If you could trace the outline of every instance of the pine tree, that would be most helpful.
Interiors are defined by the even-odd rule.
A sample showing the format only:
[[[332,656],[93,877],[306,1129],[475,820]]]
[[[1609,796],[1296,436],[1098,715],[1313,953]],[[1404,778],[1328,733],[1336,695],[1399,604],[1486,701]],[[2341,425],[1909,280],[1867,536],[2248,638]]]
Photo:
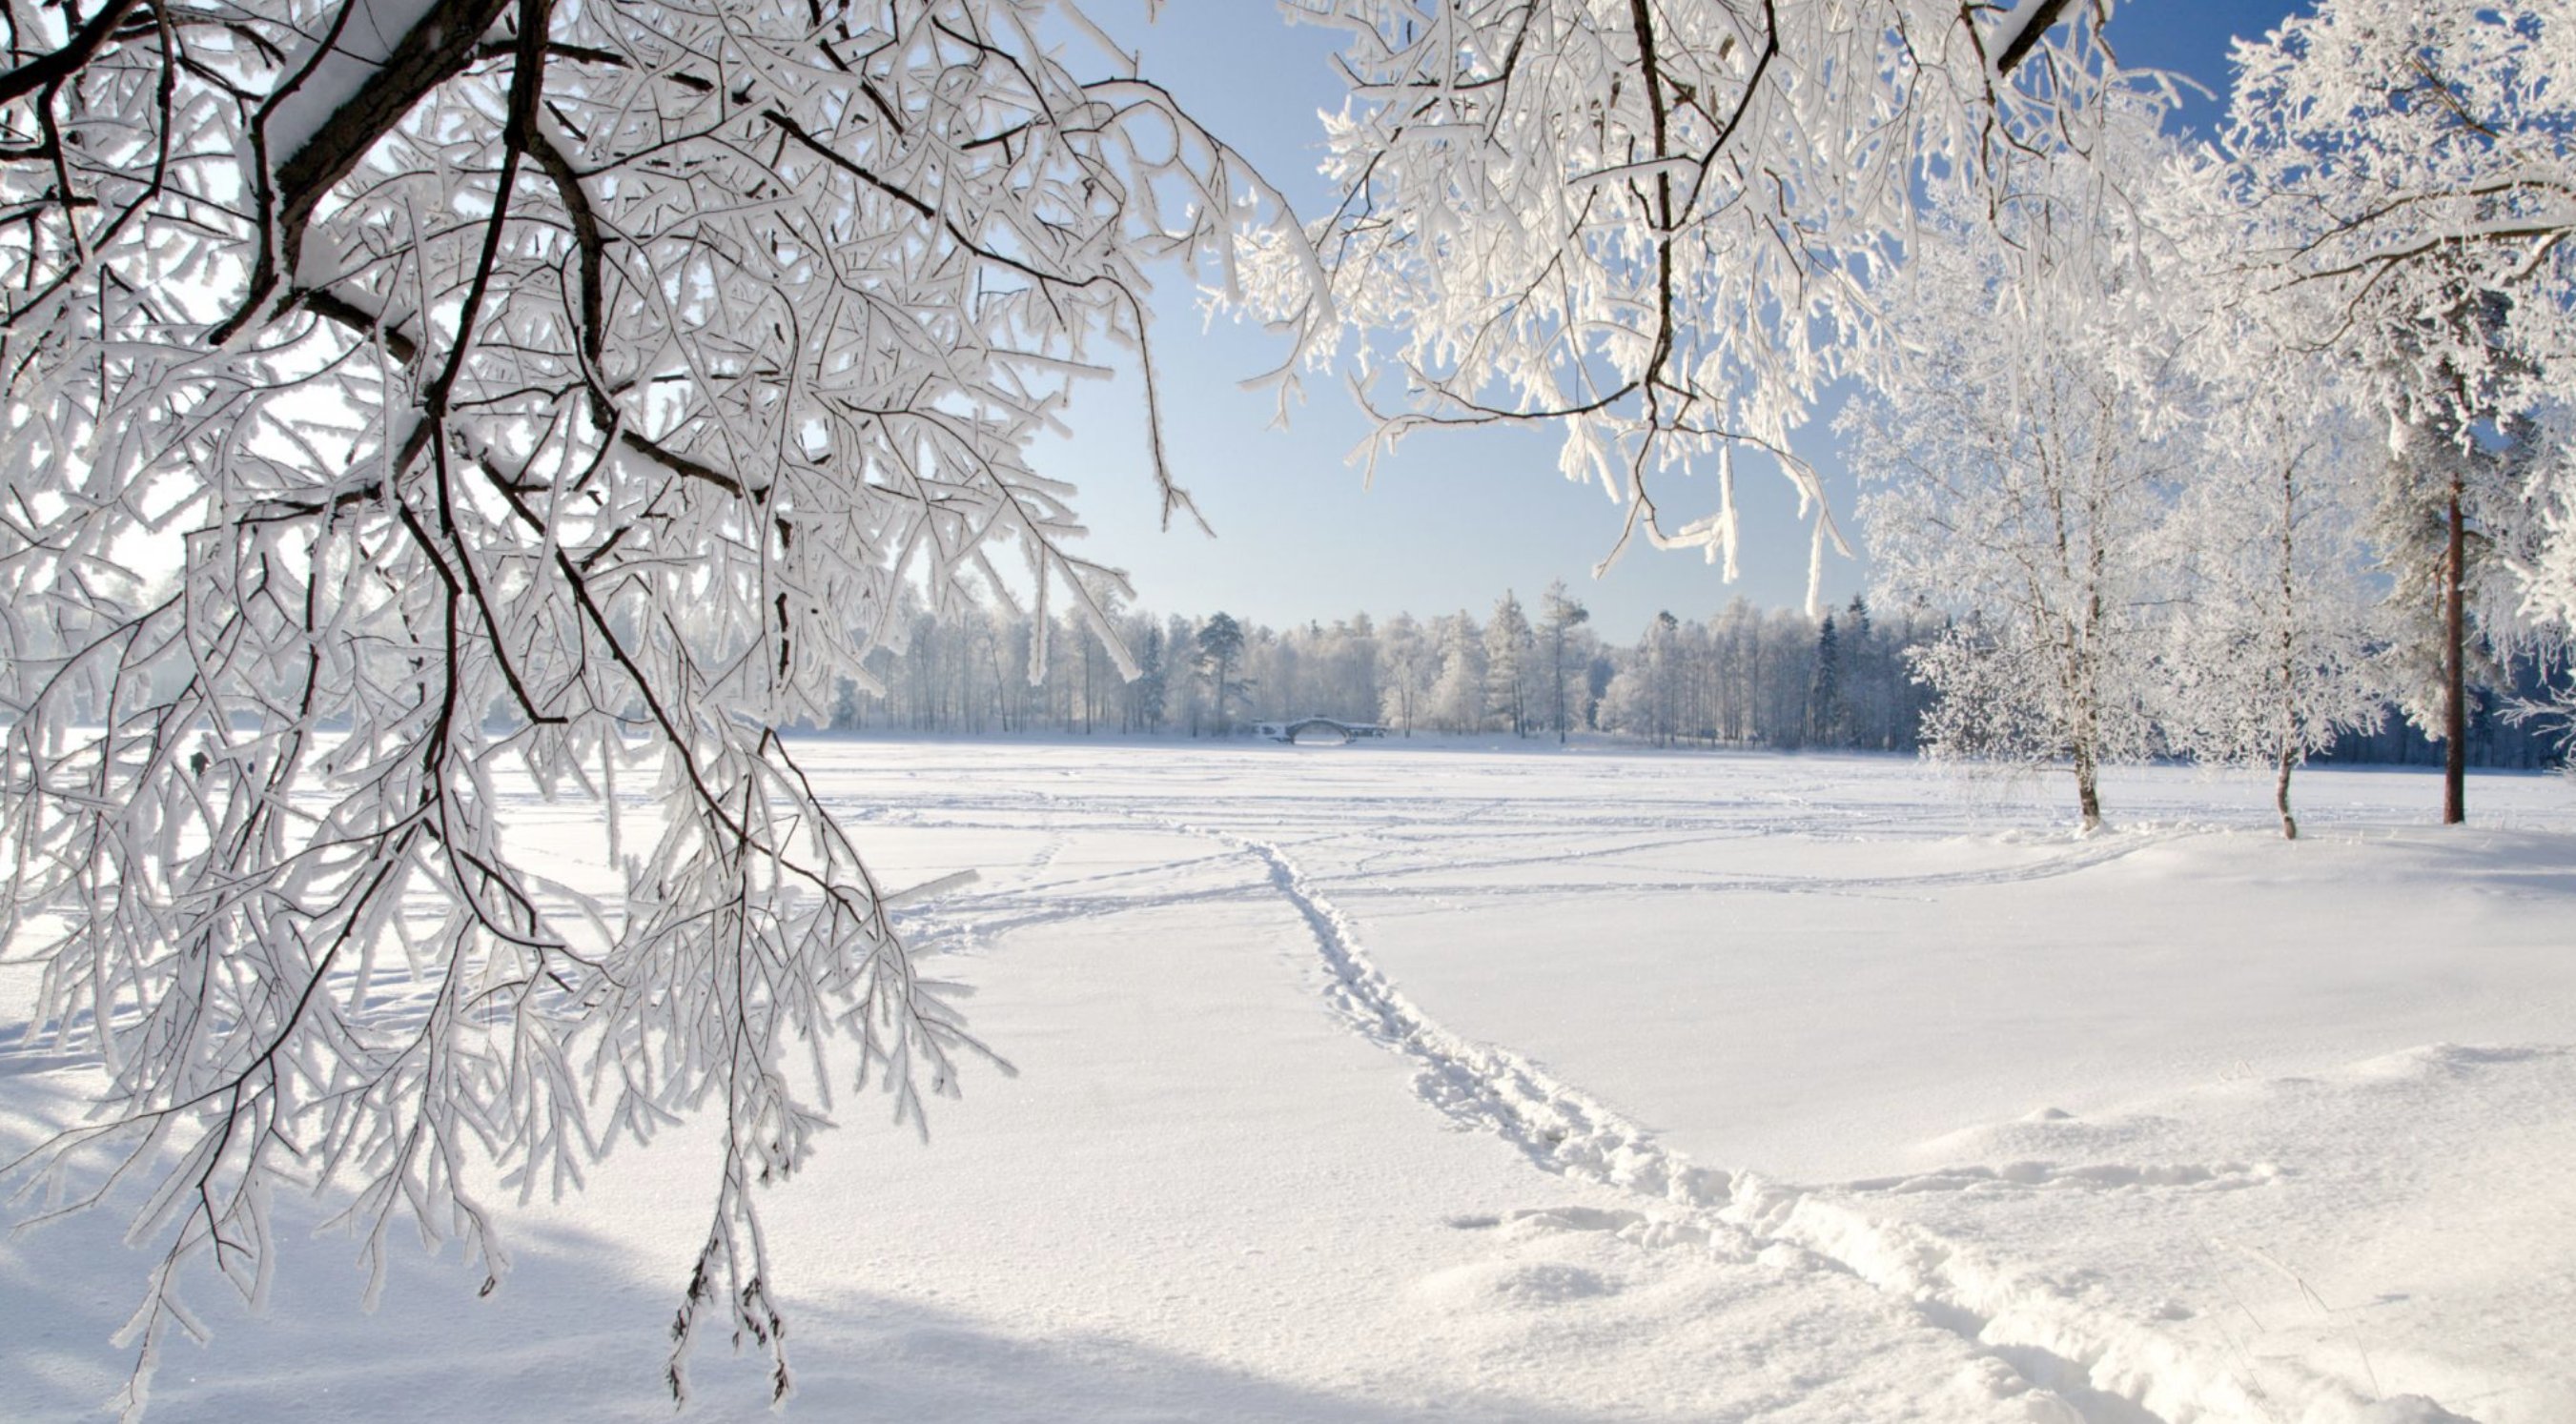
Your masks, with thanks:
[[[2424,347],[2450,350],[2420,368],[2400,359],[2416,380],[2396,386],[2393,448],[2384,463],[2370,533],[2392,581],[2386,606],[2397,641],[2391,653],[2401,706],[2425,733],[2444,744],[2444,824],[2464,822],[2468,731],[2475,705],[2498,681],[2497,646],[2506,641],[2520,593],[2510,579],[2514,547],[2531,533],[2522,494],[2527,470],[2536,455],[2533,425],[2495,404],[2496,386],[2475,373],[2510,359],[2494,345],[2510,309],[2500,293],[2460,294],[2448,313],[2416,323],[2422,339],[2400,342],[2401,351]],[[2457,344],[2473,341],[2487,349],[2479,357],[2461,358]]]
[[[1212,616],[1197,633],[1200,667],[1210,686],[1216,733],[1221,736],[1230,734],[1229,708],[1246,688],[1233,674],[1245,648],[1245,636],[1239,624],[1229,615],[1221,611]]]
[[[1164,638],[1162,629],[1148,621],[1142,639],[1135,640],[1137,673],[1128,686],[1126,701],[1128,709],[1127,725],[1130,730],[1158,731],[1165,721],[1166,675],[1164,664]]]
[[[1811,693],[1809,739],[1818,744],[1838,744],[1842,738],[1843,714],[1843,691],[1841,657],[1834,615],[1829,611],[1820,622],[1814,651],[1815,669]]]

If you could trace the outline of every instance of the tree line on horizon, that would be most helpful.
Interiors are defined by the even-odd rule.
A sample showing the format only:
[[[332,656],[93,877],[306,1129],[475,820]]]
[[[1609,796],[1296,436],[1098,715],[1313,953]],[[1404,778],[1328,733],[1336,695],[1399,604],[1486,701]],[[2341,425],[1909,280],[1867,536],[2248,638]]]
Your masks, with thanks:
[[[1248,735],[1258,724],[1314,716],[1385,726],[1393,735],[1617,736],[1651,745],[1914,750],[1924,694],[1908,673],[1906,655],[1930,630],[1920,615],[1879,620],[1861,597],[1817,620],[1798,610],[1765,610],[1739,596],[1703,621],[1659,613],[1632,642],[1605,637],[1559,583],[1544,594],[1534,617],[1510,591],[1481,620],[1467,610],[1421,618],[1409,612],[1269,627],[1219,612],[1201,618],[1125,611],[1116,628],[1138,670],[1127,680],[1096,631],[1067,618],[1051,634],[1052,653],[1032,678],[1030,649],[1038,631],[1029,613],[962,601],[943,613],[915,611],[903,646],[869,662],[877,687],[845,681],[829,722],[831,730],[957,735],[1054,733],[1205,737]]]
[[[1703,620],[1659,612],[1630,640],[1605,635],[1559,582],[1542,596],[1536,618],[1508,591],[1482,621],[1466,609],[1428,617],[1355,615],[1273,627],[1219,611],[1203,617],[1124,609],[1114,624],[1138,671],[1126,679],[1106,641],[1080,618],[1058,618],[1040,675],[1030,677],[1036,621],[1028,611],[975,600],[909,610],[902,646],[883,648],[867,664],[875,686],[844,679],[826,725],[831,732],[941,736],[1092,736],[1218,738],[1250,735],[1258,725],[1314,716],[1386,726],[1391,735],[1506,736],[1523,739],[1609,738],[1654,747],[1919,752],[1938,692],[1919,675],[1918,661],[1956,629],[1953,620],[1919,608],[1879,609],[1861,594],[1816,616],[1795,608],[1763,609],[1740,595]],[[2558,764],[2565,748],[2551,727],[2513,713],[2546,702],[2562,679],[2536,650],[2501,649],[2491,661],[2492,686],[2468,723],[2467,758],[2474,767],[2529,769]],[[2443,747],[2391,702],[2374,721],[2339,734],[2315,760],[2359,764],[2439,764]]]

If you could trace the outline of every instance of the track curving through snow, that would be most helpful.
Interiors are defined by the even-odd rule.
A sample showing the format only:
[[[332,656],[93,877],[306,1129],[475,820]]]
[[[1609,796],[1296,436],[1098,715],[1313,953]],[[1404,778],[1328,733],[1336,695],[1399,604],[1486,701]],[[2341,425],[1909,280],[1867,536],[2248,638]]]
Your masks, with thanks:
[[[1270,888],[1296,911],[1313,937],[1328,1006],[1359,1035],[1414,1064],[1413,1090],[1426,1104],[1465,1127],[1494,1134],[1550,1173],[1631,1193],[1654,1209],[1630,1221],[1600,1223],[1650,1247],[1699,1248],[1721,1241],[1739,1255],[1788,1248],[1910,1305],[1922,1319],[1950,1331],[2089,1424],[2471,1424],[2421,1398],[2371,1399],[2330,1376],[2300,1370],[2253,1385],[2232,1359],[2214,1358],[2153,1325],[2086,1298],[2085,1293],[1908,1222],[1873,1217],[1860,1202],[1870,1193],[1953,1189],[1971,1179],[1954,1171],[1820,1188],[1698,1166],[1643,1127],[1515,1052],[1461,1037],[1415,1004],[1370,958],[1355,924],[1277,843],[1179,820],[1156,818],[1160,825],[1222,844],[1258,863]],[[2012,1184],[2034,1188],[2139,1185],[2205,1190],[2260,1185],[2270,1174],[2261,1164],[2148,1168],[2126,1182],[2110,1183],[2097,1172],[2035,1172]],[[2035,868],[2043,875],[2101,862],[2127,849],[2097,847]]]
[[[1288,952],[1311,961],[1310,987],[1347,1030],[1409,1065],[1414,1095],[1453,1122],[1501,1141],[1541,1170],[1632,1196],[1635,1218],[1564,1228],[1610,1231],[1640,1246],[1751,1255],[1794,1254],[1955,1335],[1972,1354],[2092,1424],[2160,1424],[2244,1420],[2354,1424],[2457,1419],[2418,1398],[2376,1399],[2300,1357],[2249,1360],[2204,1328],[2172,1325],[2155,1299],[2116,1304],[2091,1260],[1967,1239],[1955,1214],[1936,1231],[1904,1203],[1951,1195],[1977,1201],[2122,1193],[2175,1202],[2214,1195],[2290,1199],[2261,1149],[2059,1166],[2002,1161],[1820,1186],[1698,1165],[1634,1121],[1522,1053],[1460,1034],[1423,1009],[1369,954],[1368,938],[1336,893],[1365,908],[1419,910],[1519,894],[1678,892],[1932,897],[1958,890],[2064,880],[2145,852],[2209,862],[2208,832],[2230,829],[2185,797],[2161,821],[2082,841],[1960,825],[1960,816],[1866,803],[1868,836],[1839,835],[1856,817],[1838,804],[1783,828],[1756,796],[1685,803],[1660,785],[1568,802],[1461,794],[1399,797],[1275,778],[1248,795],[1229,782],[1197,780],[1195,762],[1183,778],[1160,766],[1120,784],[940,797],[919,825],[1020,825],[1037,808],[1055,831],[1128,825],[1187,835],[1206,851],[1156,848],[1152,864],[1042,859],[1025,881],[950,903],[988,931],[1182,904],[1277,902],[1304,930]],[[1862,875],[1802,876],[1802,856],[1776,854],[1778,836],[1801,833],[1809,840],[1923,844],[1931,853],[1856,867]],[[2316,844],[2378,836],[2377,804],[2353,801],[2352,824]],[[1212,869],[1229,858],[1247,869],[1159,889],[1155,882],[1181,868]],[[2171,866],[2150,864],[2126,883],[2170,878]],[[1385,927],[1387,953],[1399,953],[1403,930]],[[2457,1378],[2425,1384],[2451,1399]],[[2345,784],[2376,794],[2373,780],[2351,775]],[[1825,1166],[1809,1184],[1845,1175]]]

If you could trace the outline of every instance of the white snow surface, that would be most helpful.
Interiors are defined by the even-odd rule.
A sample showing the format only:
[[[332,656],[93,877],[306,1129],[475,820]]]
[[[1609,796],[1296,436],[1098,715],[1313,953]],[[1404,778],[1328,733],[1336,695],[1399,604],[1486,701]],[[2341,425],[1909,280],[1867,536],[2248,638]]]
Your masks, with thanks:
[[[804,755],[893,886],[981,873],[902,912],[933,973],[976,985],[972,1022],[1021,1072],[970,1074],[965,1101],[938,1105],[928,1147],[846,1092],[819,1163],[766,1198],[798,1385],[789,1417],[905,1420],[1759,1420],[2546,1424],[2576,1417],[2576,784],[2550,776],[2476,777],[2472,828],[2434,828],[2435,779],[2397,770],[2303,773],[2300,843],[2273,835],[2264,784],[2154,768],[2109,777],[2110,832],[2078,839],[2058,782],[1970,780],[1904,760],[1388,744],[1321,747],[1100,743],[807,742]],[[715,1184],[702,1132],[616,1153],[581,1195],[513,1211],[517,1268],[490,1298],[449,1258],[405,1257],[372,1317],[347,1239],[295,1241],[264,1319],[208,1280],[192,1293],[215,1337],[165,1356],[152,1419],[666,1419],[659,1365]],[[125,1367],[110,1343],[152,1259],[99,1212],[11,1235],[0,1249],[0,1415],[93,1418]],[[93,1069],[24,1052],[0,1056],[0,1146],[71,1119]],[[523,847],[572,869],[603,854],[595,809],[518,797]],[[757,1417],[766,1381],[717,1342],[698,1356],[690,1418]]]

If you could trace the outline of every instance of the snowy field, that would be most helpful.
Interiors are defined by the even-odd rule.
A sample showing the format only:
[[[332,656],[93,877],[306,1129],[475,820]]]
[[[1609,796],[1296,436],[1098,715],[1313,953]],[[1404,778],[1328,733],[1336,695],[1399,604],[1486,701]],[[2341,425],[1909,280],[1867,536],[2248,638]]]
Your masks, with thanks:
[[[849,742],[806,753],[894,886],[975,868],[982,879],[905,912],[934,972],[976,985],[972,1022],[1020,1071],[974,1072],[925,1147],[846,1094],[818,1167],[767,1199],[800,1388],[788,1417],[840,1421],[1268,1420],[2333,1421],[2565,1424],[2576,1409],[2576,785],[2558,777],[2476,777],[2471,829],[2433,828],[2434,777],[2387,771],[2311,772],[2300,779],[2302,842],[2275,838],[2262,784],[2155,768],[2110,777],[2111,832],[2075,838],[2060,783],[1965,780],[1906,760],[1423,748]],[[661,1420],[664,1339],[715,1185],[702,1134],[614,1156],[583,1196],[515,1212],[516,1270],[487,1300],[454,1261],[401,1255],[381,1308],[363,1315],[350,1242],[297,1241],[264,1320],[201,1282],[211,1346],[173,1345],[154,1393],[154,1420]],[[92,1418],[123,1375],[110,1344],[151,1260],[97,1215],[13,1236],[0,1251],[0,1417]],[[0,1064],[0,1130],[16,1145],[71,1110],[86,1070],[25,1056]],[[764,1380],[715,1341],[700,1352],[689,1418],[758,1418]],[[591,815],[527,798],[516,825],[526,848],[571,863],[602,850]]]

